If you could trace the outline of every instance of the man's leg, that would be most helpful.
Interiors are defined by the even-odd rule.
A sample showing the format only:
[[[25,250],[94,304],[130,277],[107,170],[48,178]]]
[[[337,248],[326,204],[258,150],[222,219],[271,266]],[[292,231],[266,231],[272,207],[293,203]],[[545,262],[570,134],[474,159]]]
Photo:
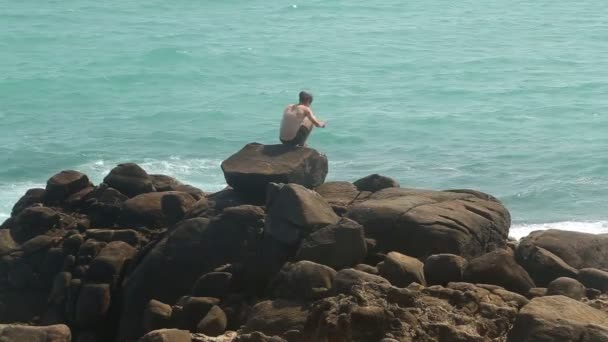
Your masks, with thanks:
[[[306,146],[306,141],[311,131],[307,126],[301,125],[299,129],[293,141],[294,141],[295,145],[300,146]]]

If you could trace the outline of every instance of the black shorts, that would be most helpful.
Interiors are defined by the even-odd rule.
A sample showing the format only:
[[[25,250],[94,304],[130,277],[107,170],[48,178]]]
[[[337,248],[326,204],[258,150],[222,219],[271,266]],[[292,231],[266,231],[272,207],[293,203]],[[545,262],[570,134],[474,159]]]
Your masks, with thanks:
[[[293,139],[289,140],[286,140],[280,139],[283,144],[297,146],[302,146],[305,144],[308,137],[311,131],[311,130],[307,128],[308,127],[301,125],[296,135]]]

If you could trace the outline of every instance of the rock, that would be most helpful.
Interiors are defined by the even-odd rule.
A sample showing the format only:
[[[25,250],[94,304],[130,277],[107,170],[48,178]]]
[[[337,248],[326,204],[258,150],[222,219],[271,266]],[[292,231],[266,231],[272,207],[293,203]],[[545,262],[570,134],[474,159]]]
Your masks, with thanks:
[[[116,223],[121,214],[124,202],[129,198],[115,189],[107,187],[104,183],[90,193],[86,200],[87,206],[85,212],[91,220],[92,225],[97,227],[112,226]]]
[[[65,170],[53,176],[47,181],[44,198],[45,202],[49,204],[60,203],[66,200],[69,196],[82,190],[90,186],[89,178],[86,175],[74,170]]]
[[[232,274],[227,272],[211,272],[202,276],[198,279],[193,287],[192,291],[192,295],[200,297],[206,297],[223,298],[227,296],[230,291],[231,287],[232,278],[233,278]]]
[[[531,288],[528,292],[526,296],[526,297],[530,299],[538,297],[542,297],[547,295],[547,288]]]
[[[276,185],[269,193],[266,207],[268,212],[265,231],[277,240],[287,244],[294,244],[299,242],[301,238],[325,226],[337,223],[339,218],[323,198],[315,192],[297,184],[288,184],[286,185]]]
[[[359,264],[354,267],[355,271],[356,270],[364,272],[375,275],[378,275],[379,273],[377,267],[365,264]]]
[[[17,244],[14,240],[9,229],[0,229],[0,256],[2,256],[8,254],[19,246]]]
[[[608,272],[592,268],[587,268],[579,270],[577,280],[581,282],[585,287],[596,289],[604,293],[608,292]]]
[[[71,332],[68,326],[62,324],[58,325],[42,326],[8,325],[2,324],[0,326],[0,341],[12,342],[16,342],[20,341],[25,342],[71,342],[72,340]]]
[[[203,297],[195,297],[187,296],[180,299],[176,306],[181,307],[181,310],[174,310],[174,316],[173,318],[178,328],[191,331],[195,331],[198,324],[207,314],[213,306],[219,304],[219,300],[217,298]]]
[[[190,210],[197,202],[192,195],[184,195],[187,193],[177,192],[173,192],[167,193],[161,198],[161,206],[162,212],[165,218],[168,225],[173,225],[178,222],[182,220]]]
[[[65,200],[65,206],[73,210],[77,210],[82,207],[86,207],[86,201],[89,197],[95,190],[95,187],[90,185],[68,196]]]
[[[446,285],[450,282],[458,282],[462,281],[464,270],[467,264],[467,260],[457,255],[449,254],[436,254],[438,255],[433,255],[427,258],[424,264],[424,271],[425,279],[429,285]]]
[[[137,225],[146,226],[152,228],[158,228],[168,225],[167,217],[163,213],[162,205],[164,196],[169,196],[172,198],[166,202],[178,203],[178,207],[182,209],[191,207],[195,202],[194,198],[187,193],[177,192],[155,192],[138,195],[124,202],[124,207],[120,221],[125,225]],[[170,215],[169,219],[175,219],[178,214],[177,212],[171,212],[166,206],[166,209]],[[175,210],[177,208],[169,207]]]
[[[215,305],[208,312],[204,317],[198,324],[196,328],[196,332],[205,334],[211,336],[217,336],[223,334],[226,329],[227,323],[227,318],[223,310],[219,307]]]
[[[192,342],[190,332],[186,330],[170,329],[161,329],[159,330],[151,331],[137,341],[142,342]]]
[[[386,188],[398,188],[400,187],[399,183],[395,180],[389,177],[384,176],[377,174],[372,174],[358,180],[353,183],[359,191],[363,191],[376,192]]]
[[[22,211],[17,218],[16,225],[11,228],[11,233],[16,242],[22,243],[36,236],[43,234],[52,229],[59,224],[60,217],[58,213],[52,209],[45,207],[29,207]]]
[[[329,266],[335,269],[340,269],[353,266],[363,261],[367,252],[367,248],[363,231],[363,227],[357,223],[349,219],[343,218],[338,223],[324,227],[312,233],[303,240],[296,255],[296,260],[307,260]]]
[[[366,200],[352,205],[345,216],[363,225],[366,237],[377,240],[377,249],[386,252],[394,251],[419,258],[425,258],[433,254],[450,253],[468,258],[478,256],[499,247],[505,246],[510,224],[510,214],[500,202],[489,200],[484,196],[457,192],[420,190],[400,188],[387,188],[373,194]]]
[[[575,300],[581,300],[586,294],[586,290],[585,286],[576,280],[571,278],[561,277],[554,280],[548,285],[547,290],[547,295],[551,296],[554,295],[562,295],[571,298]]]
[[[350,293],[353,286],[358,285],[369,282],[379,284],[386,285],[390,285],[389,281],[379,276],[360,271],[353,269],[346,269],[339,271],[336,275],[332,286],[335,293]]]
[[[237,192],[233,189],[228,186],[226,189],[207,195],[206,199],[207,197],[209,207],[217,211],[222,211],[226,208],[233,207],[250,204],[251,201],[246,198],[245,195]],[[188,216],[193,217],[189,214]]]
[[[125,164],[120,164],[111,170],[109,174],[104,178],[103,182],[107,184],[108,186],[117,190],[129,197],[133,197],[142,194],[156,191],[152,183],[152,180],[146,172],[146,171],[136,164],[132,163],[123,163]]]
[[[576,269],[589,268],[608,269],[608,234],[593,234],[552,229],[533,232],[529,235],[521,240],[520,245],[523,243],[529,243],[533,245],[544,249],[552,253],[563,260],[566,264]]]
[[[127,243],[120,241],[114,241],[107,244],[92,261],[86,275],[86,279],[92,282],[105,283],[109,284],[113,288],[118,285],[126,265],[135,257],[137,250]]]
[[[184,214],[184,219],[188,219],[198,217],[202,217],[211,216],[214,214],[214,210],[211,207],[207,198],[203,197],[192,205],[188,211]]]
[[[534,341],[586,342],[608,340],[608,314],[577,301],[564,296],[547,296],[545,297],[535,298],[522,308],[518,314],[514,325],[508,336],[507,342]]]
[[[172,323],[171,319],[172,313],[172,308],[168,305],[156,300],[150,300],[144,311],[142,320],[143,324],[143,328],[146,333],[151,331],[170,327]]]
[[[59,272],[55,277],[53,281],[53,285],[51,291],[49,295],[49,302],[53,303],[58,305],[64,303],[67,296],[67,294],[72,277],[71,273],[67,272]]]
[[[263,145],[252,142],[220,164],[227,183],[238,192],[245,193],[251,197],[264,198],[266,188],[269,183],[296,183],[310,189],[323,184],[328,171],[328,164],[326,156],[313,149],[302,147],[294,147],[286,145]]]
[[[131,229],[87,229],[86,234],[87,238],[93,239],[98,241],[105,242],[109,243],[115,241],[121,241],[135,247],[139,246],[142,242],[143,238],[142,238],[141,234]]]
[[[110,286],[107,284],[86,284],[81,287],[76,307],[76,321],[79,326],[84,327],[96,327],[105,319],[109,309],[111,296],[110,293]]]
[[[424,264],[417,259],[395,252],[390,252],[386,257],[384,261],[379,263],[377,267],[380,275],[388,280],[392,285],[399,287],[406,287],[413,282],[423,285],[426,285],[423,268],[424,268]]]
[[[524,267],[531,276],[537,285],[542,286],[546,286],[555,279],[562,277],[576,278],[578,271],[574,268],[563,261],[560,257],[541,247],[535,245],[529,240],[523,239],[518,245],[515,251],[516,260]]]
[[[157,174],[153,174],[149,176],[155,189],[160,192],[175,191],[184,192],[190,194],[195,200],[199,200],[204,197],[204,193],[202,190],[190,185],[184,184],[180,182],[174,178],[169,176]]]
[[[305,305],[295,302],[283,300],[277,300],[273,301],[264,301],[257,304],[251,309],[247,322],[243,330],[244,333],[258,331],[268,335],[283,335],[289,331],[295,330],[302,331],[308,314],[308,309]]]
[[[35,204],[43,202],[45,193],[45,189],[38,188],[34,188],[26,191],[26,193],[17,201],[13,207],[11,212],[11,216],[14,217],[18,216],[23,210]]]
[[[489,284],[501,286],[510,291],[522,294],[527,294],[530,289],[536,286],[526,271],[518,264],[510,253],[504,250],[497,250],[474,259],[470,261],[465,269],[463,277],[466,282]]]
[[[276,298],[314,300],[328,296],[331,290],[336,271],[329,267],[308,261],[301,261],[293,263],[289,263],[284,266],[271,285],[271,291]]]
[[[357,200],[361,200],[367,196],[364,196],[352,183],[343,181],[334,181],[325,183],[313,189],[318,193],[331,205],[335,212],[339,215],[345,214],[349,206],[353,204]]]

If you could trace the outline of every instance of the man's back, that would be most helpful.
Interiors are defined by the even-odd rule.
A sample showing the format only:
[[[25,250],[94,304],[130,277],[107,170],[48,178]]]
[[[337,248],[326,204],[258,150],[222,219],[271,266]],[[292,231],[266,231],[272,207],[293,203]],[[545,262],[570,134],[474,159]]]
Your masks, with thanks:
[[[285,108],[281,124],[280,135],[280,140],[288,141],[294,139],[298,131],[303,124],[309,126],[305,121],[307,112],[305,107],[300,105],[290,105]]]

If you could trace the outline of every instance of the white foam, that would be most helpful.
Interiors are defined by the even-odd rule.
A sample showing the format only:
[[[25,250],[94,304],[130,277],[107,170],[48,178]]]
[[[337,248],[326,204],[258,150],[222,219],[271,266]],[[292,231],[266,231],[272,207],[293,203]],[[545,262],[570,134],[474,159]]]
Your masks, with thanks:
[[[45,187],[45,184],[40,183],[28,182],[20,182],[13,184],[0,184],[0,224],[9,217],[13,207],[16,202],[23,196],[28,189],[35,188]]]
[[[593,222],[575,221],[563,221],[561,222],[533,224],[525,224],[513,225],[510,230],[510,236],[516,239],[519,239],[528,235],[534,231],[550,229],[554,229],[574,231],[588,233],[597,234],[608,233],[608,221],[597,221]]]

